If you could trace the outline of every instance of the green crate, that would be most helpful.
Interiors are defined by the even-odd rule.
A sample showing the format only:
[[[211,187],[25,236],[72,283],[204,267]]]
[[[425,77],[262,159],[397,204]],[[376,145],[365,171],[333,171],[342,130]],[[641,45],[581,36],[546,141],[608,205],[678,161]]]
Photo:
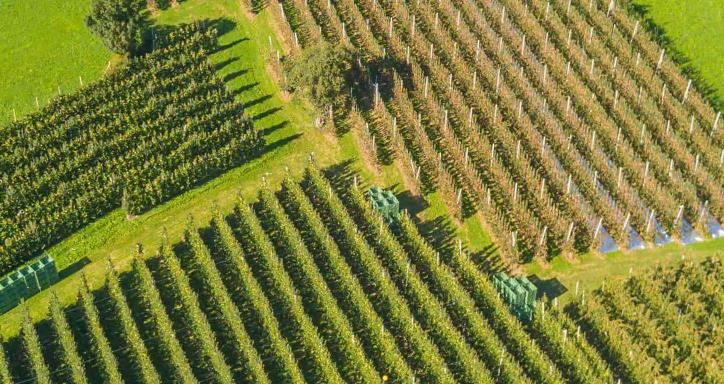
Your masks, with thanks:
[[[9,286],[12,284],[5,278],[0,280],[0,315],[8,311],[14,307],[19,303],[19,299],[15,294],[13,287]]]
[[[25,281],[27,288],[27,293],[26,297],[32,296],[36,294],[41,290],[39,282],[37,276],[37,268],[33,263],[22,268],[21,270],[24,274]]]
[[[20,296],[16,286],[15,281],[12,276],[8,275],[3,279],[5,282],[5,287],[3,291],[3,296],[7,297],[9,301],[13,302],[14,301],[18,301]]]
[[[58,272],[52,257],[44,255],[33,262],[22,267],[17,270],[12,272],[1,280],[0,291],[0,313],[6,312],[18,304],[21,300],[29,298],[44,289],[48,288],[59,280]]]
[[[27,297],[29,294],[29,289],[25,278],[25,274],[20,270],[18,270],[12,273],[11,273],[10,277],[12,277],[14,281],[13,285],[17,296],[21,298]]]
[[[537,293],[537,287],[524,277],[510,277],[503,272],[498,272],[492,275],[493,284],[500,295],[509,307],[512,313],[522,320],[529,321],[531,318],[535,304]]]
[[[384,190],[377,186],[373,186],[368,190],[367,194],[372,206],[376,211],[380,212],[386,221],[391,224],[396,223],[399,219],[399,215],[400,211],[399,202],[392,192],[387,190]]]
[[[34,265],[37,266],[37,270],[36,275],[38,279],[39,285],[41,290],[45,289],[56,283],[60,279],[56,268],[55,263],[52,257],[45,255],[38,260]]]

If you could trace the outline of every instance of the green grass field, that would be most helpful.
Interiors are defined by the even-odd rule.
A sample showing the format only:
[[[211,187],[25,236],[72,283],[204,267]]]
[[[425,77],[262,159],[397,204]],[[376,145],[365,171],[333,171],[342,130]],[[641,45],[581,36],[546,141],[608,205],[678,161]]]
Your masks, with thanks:
[[[90,8],[90,0],[39,0],[35,1],[17,0],[1,0],[0,5],[0,48],[2,55],[0,66],[0,125],[12,121],[14,108],[18,117],[36,109],[35,99],[37,96],[40,106],[47,104],[48,99],[57,95],[58,88],[65,93],[72,92],[80,86],[79,75],[85,83],[97,79],[104,71],[113,54],[85,26],[84,19]]]
[[[635,4],[648,8],[647,16],[663,29],[665,33],[673,42],[674,47],[690,60],[690,64],[700,72],[705,82],[716,90],[720,105],[724,102],[724,45],[722,41],[724,34],[724,0],[634,0]]]

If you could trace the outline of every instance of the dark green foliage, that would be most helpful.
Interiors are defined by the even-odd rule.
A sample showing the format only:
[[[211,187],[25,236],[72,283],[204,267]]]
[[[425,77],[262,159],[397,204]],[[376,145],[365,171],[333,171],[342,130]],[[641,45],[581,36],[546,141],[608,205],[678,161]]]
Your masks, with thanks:
[[[313,102],[318,108],[323,109],[334,107],[345,107],[349,101],[349,88],[353,81],[352,66],[354,53],[349,47],[343,44],[332,45],[325,42],[321,42],[303,50],[300,55],[293,59],[288,66],[287,86],[293,90],[299,90]]]
[[[142,0],[93,0],[91,13],[86,17],[86,24],[94,33],[100,37],[105,45],[114,52],[128,56],[137,56],[142,50],[144,43],[144,38],[148,23],[143,13],[146,3]]]
[[[7,361],[4,350],[2,337],[0,335],[0,384],[9,384],[12,382],[10,373]]]
[[[216,44],[216,31],[190,25],[159,37],[157,43],[163,47],[148,55],[133,60],[107,77],[72,94],[59,97],[44,109],[0,130],[0,252],[0,274],[20,265],[54,243],[121,205],[128,215],[136,215],[248,159],[259,147],[261,140],[243,110],[216,74],[207,54]]]

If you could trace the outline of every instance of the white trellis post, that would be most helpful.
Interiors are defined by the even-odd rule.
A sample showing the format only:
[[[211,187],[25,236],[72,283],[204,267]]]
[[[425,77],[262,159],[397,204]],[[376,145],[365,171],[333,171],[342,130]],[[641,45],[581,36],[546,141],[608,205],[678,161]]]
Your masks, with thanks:
[[[623,179],[623,169],[621,166],[619,169],[617,181],[617,190],[620,189],[621,184]]]
[[[708,205],[708,200],[706,200],[703,204],[696,222],[698,223],[701,222],[702,218],[703,218],[705,213],[706,213],[706,209]]]
[[[674,223],[678,223],[681,218],[682,218],[683,214],[684,204],[680,205],[679,209],[675,218]]]
[[[574,223],[572,220],[571,222],[569,225],[569,226],[566,237],[566,242],[567,244],[570,240],[573,232],[574,227]]]
[[[526,40],[526,36],[524,34],[522,39],[521,46],[521,55],[524,55],[525,49]]]
[[[691,78],[690,80],[689,78],[685,92],[682,99],[682,103],[684,103],[687,99],[691,88],[692,82]]]
[[[700,162],[700,154],[697,154],[695,158],[694,171],[695,174],[698,170],[698,169]]]
[[[596,240],[601,228],[602,224],[602,218],[599,218],[599,220],[595,229],[593,239]]]
[[[501,68],[499,67],[497,71],[496,80],[496,88],[495,86],[496,95],[497,95],[499,91],[500,81],[501,72]]]
[[[544,195],[545,185],[545,179],[542,179],[541,182],[541,184],[539,198],[542,199]]]
[[[631,213],[629,212],[626,217],[623,224],[622,228],[622,232],[625,231],[628,226],[631,215]]]
[[[665,52],[665,48],[662,48],[660,54],[657,64],[656,68],[656,72],[658,72],[660,69],[663,62]]]
[[[615,148],[616,152],[618,150],[618,146],[621,138],[622,130],[621,132],[621,127],[619,127],[616,140]]]
[[[648,217],[645,228],[645,233],[648,233],[650,230],[650,228],[653,223],[654,216],[655,212],[656,211],[652,209]]]
[[[715,133],[717,129],[721,114],[720,110],[716,115],[712,128],[710,135],[711,136],[713,136]]]
[[[550,7],[550,1],[548,1],[546,5],[545,13],[544,17],[545,18],[543,19],[547,21],[548,16]]]
[[[544,226],[539,242],[539,247],[542,246],[546,238],[548,227],[546,226]]]
[[[644,137],[645,136],[646,124],[642,124],[642,126],[640,134],[640,143],[643,143]]]
[[[572,30],[570,29],[568,30],[567,47],[569,47],[572,39]]]
[[[570,194],[571,190],[572,176],[569,174],[568,176],[566,190],[566,194]]]

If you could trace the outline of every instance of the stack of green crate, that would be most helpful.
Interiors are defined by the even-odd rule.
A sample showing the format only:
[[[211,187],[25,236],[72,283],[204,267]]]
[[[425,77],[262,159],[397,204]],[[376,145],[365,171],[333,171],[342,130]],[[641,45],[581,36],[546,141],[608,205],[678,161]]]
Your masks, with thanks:
[[[388,190],[384,190],[377,186],[374,186],[368,190],[368,196],[374,209],[381,213],[388,224],[396,223],[399,219],[400,209],[399,202],[392,192]]]
[[[21,300],[29,298],[42,290],[48,288],[59,280],[58,272],[52,257],[44,255],[30,263],[8,274],[0,280],[0,314],[4,313],[8,311],[19,304]]]
[[[503,272],[496,272],[492,278],[495,288],[514,314],[522,320],[526,321],[530,319],[534,310],[537,293],[537,287],[533,284],[525,277],[511,277]]]

